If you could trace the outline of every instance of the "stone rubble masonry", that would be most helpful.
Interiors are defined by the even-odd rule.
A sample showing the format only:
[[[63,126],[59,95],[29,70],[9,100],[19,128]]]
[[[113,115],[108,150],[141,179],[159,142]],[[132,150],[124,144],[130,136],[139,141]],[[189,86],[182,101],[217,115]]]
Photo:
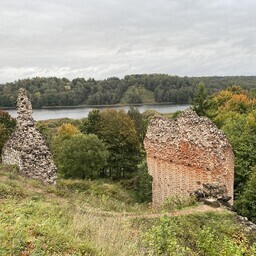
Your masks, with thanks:
[[[217,183],[224,186],[227,190],[227,195],[231,197],[230,204],[233,204],[234,161],[234,156],[231,147],[224,134],[206,117],[200,117],[193,111],[189,109],[182,112],[178,119],[168,119],[162,116],[157,116],[153,117],[149,124],[144,143],[147,154],[147,161],[149,174],[153,177],[152,191],[153,193],[153,206],[157,207],[164,203],[165,199],[170,196],[180,195],[187,196],[194,193],[198,189],[203,188],[203,184]]]
[[[57,169],[54,163],[50,152],[42,136],[35,126],[35,122],[32,117],[32,106],[25,89],[21,88],[18,95],[17,102],[17,109],[18,117],[17,117],[15,130],[9,139],[4,146],[2,152],[2,160],[3,164],[17,165],[23,174],[28,177],[37,179],[49,184],[55,184],[57,176]]]

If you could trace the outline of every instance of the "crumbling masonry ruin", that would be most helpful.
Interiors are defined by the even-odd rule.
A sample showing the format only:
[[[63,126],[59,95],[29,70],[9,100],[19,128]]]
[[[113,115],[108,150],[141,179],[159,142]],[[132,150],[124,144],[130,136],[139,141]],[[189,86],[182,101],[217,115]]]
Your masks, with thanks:
[[[55,184],[56,179],[57,175],[57,169],[52,159],[51,154],[42,136],[39,132],[35,127],[35,122],[32,117],[32,106],[30,101],[24,88],[19,89],[19,93],[17,101],[17,111],[18,115],[15,130],[10,139],[6,143],[3,148],[2,153],[2,160],[3,164],[9,164],[18,166],[20,170],[25,176],[41,180],[46,183],[51,184]]]
[[[155,116],[150,122],[144,143],[147,154],[147,161],[149,174],[153,177],[153,183],[152,187],[153,193],[153,206],[157,207],[165,202],[166,197],[178,195],[188,196],[193,193],[204,190],[209,184],[216,188],[216,183],[219,187],[226,188],[223,192],[227,197],[231,198],[230,203],[233,203],[234,160],[234,156],[231,147],[224,134],[206,117],[199,117],[193,110],[186,110],[176,119],[168,119],[162,116]]]

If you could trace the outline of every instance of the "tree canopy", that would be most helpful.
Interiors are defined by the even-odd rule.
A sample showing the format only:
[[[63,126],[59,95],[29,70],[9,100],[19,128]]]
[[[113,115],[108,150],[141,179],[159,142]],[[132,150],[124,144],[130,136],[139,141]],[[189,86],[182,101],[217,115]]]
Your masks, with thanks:
[[[71,139],[72,136],[77,135],[81,133],[79,129],[72,124],[70,123],[64,123],[58,128],[56,133],[54,135],[51,140],[51,148],[53,152],[53,156],[56,163],[59,164],[60,159],[60,153],[62,152],[64,143],[67,140]]]
[[[197,114],[201,116],[201,115],[205,115],[205,105],[207,97],[208,96],[207,93],[205,86],[206,85],[202,82],[198,83],[200,84],[197,84],[194,95],[194,98],[192,103],[193,105],[193,110],[196,111]]]
[[[72,135],[71,138],[64,141],[62,147],[62,149],[59,156],[60,168],[61,173],[66,177],[70,178],[91,179],[99,177],[99,172],[103,169],[107,162],[108,152],[104,144],[97,136],[92,134],[88,135],[80,134]]]
[[[138,135],[136,131],[135,125],[133,121],[125,111],[121,110],[108,109],[103,111],[95,110],[90,112],[87,119],[82,126],[82,131],[87,134],[96,134],[101,140],[105,142],[109,155],[107,163],[108,170],[110,176],[115,177],[120,177],[125,175],[125,173],[133,171],[137,169],[137,165],[140,159],[140,144]]]
[[[205,113],[215,122],[217,126],[223,130],[232,146],[235,157],[235,180],[234,184],[235,196],[235,204],[238,211],[244,212],[247,202],[244,197],[254,198],[252,194],[256,194],[256,189],[250,184],[254,184],[255,174],[251,173],[255,172],[256,162],[256,99],[251,92],[246,91],[237,86],[233,86],[210,97],[206,103]],[[252,203],[256,204],[256,200]]]
[[[32,101],[33,108],[60,106],[95,105],[107,105],[121,103],[131,104],[146,103],[156,103],[169,102],[175,104],[188,104],[193,99],[196,85],[200,82],[204,83],[209,94],[215,93],[232,85],[238,85],[245,89],[250,89],[256,86],[256,76],[212,77],[181,77],[164,74],[136,74],[134,75],[128,75],[121,79],[114,77],[96,81],[93,77],[88,79],[80,78],[70,80],[66,78],[48,77],[38,77],[20,80],[13,82],[4,84],[0,84],[0,107],[14,107],[18,93],[18,88],[23,87],[29,92],[29,96]]]

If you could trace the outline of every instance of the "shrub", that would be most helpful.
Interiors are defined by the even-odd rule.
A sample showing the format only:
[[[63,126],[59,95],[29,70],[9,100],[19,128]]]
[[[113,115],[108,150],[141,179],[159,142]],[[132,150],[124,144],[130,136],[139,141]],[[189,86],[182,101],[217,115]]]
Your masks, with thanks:
[[[9,136],[9,132],[7,128],[6,128],[4,124],[0,123],[0,154],[1,156],[2,149]]]
[[[155,255],[153,256],[164,255],[168,256],[171,255],[190,256],[194,255],[211,256],[250,256],[255,255],[255,249],[256,243],[250,244],[244,233],[242,233],[231,215],[223,214],[224,215],[206,214],[205,215],[185,216],[176,217],[176,218],[161,217],[159,221],[145,232],[143,242],[147,255]]]
[[[96,135],[91,135],[77,134],[79,135],[74,135],[69,139],[68,139],[63,142],[62,151],[59,156],[60,165],[60,169],[64,176],[70,178],[79,178],[83,179],[88,178],[96,178],[99,174],[100,170],[105,166],[107,161],[108,153],[104,144]]]
[[[16,124],[16,120],[10,116],[8,112],[1,110],[0,111],[0,123],[4,124],[7,129],[11,132],[12,132]]]
[[[16,124],[16,123],[15,119],[11,117],[8,113],[2,110],[0,110],[0,154],[1,156],[2,149],[5,143],[13,131]]]
[[[158,255],[173,255],[177,256],[182,255],[186,255],[186,253],[189,253],[190,249],[184,246],[181,246],[176,236],[176,231],[177,227],[175,221],[170,222],[169,218],[168,218],[164,216],[160,218],[160,222],[159,224],[154,226],[146,232],[144,238],[143,242],[147,248],[148,254],[153,256]]]

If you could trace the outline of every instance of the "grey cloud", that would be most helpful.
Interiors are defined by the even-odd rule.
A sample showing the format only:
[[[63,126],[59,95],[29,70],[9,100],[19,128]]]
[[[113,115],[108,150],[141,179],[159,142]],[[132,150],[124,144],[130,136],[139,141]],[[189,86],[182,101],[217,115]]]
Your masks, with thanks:
[[[256,2],[252,0],[217,0],[213,1],[197,0],[126,0],[122,1],[118,0],[68,0],[0,0],[0,83],[25,77],[42,76],[65,76],[69,78],[74,78],[78,76],[93,77],[100,79],[112,76],[123,76],[129,73],[148,73],[157,72],[181,75],[243,75],[254,74],[256,47],[256,18],[254,14]]]

